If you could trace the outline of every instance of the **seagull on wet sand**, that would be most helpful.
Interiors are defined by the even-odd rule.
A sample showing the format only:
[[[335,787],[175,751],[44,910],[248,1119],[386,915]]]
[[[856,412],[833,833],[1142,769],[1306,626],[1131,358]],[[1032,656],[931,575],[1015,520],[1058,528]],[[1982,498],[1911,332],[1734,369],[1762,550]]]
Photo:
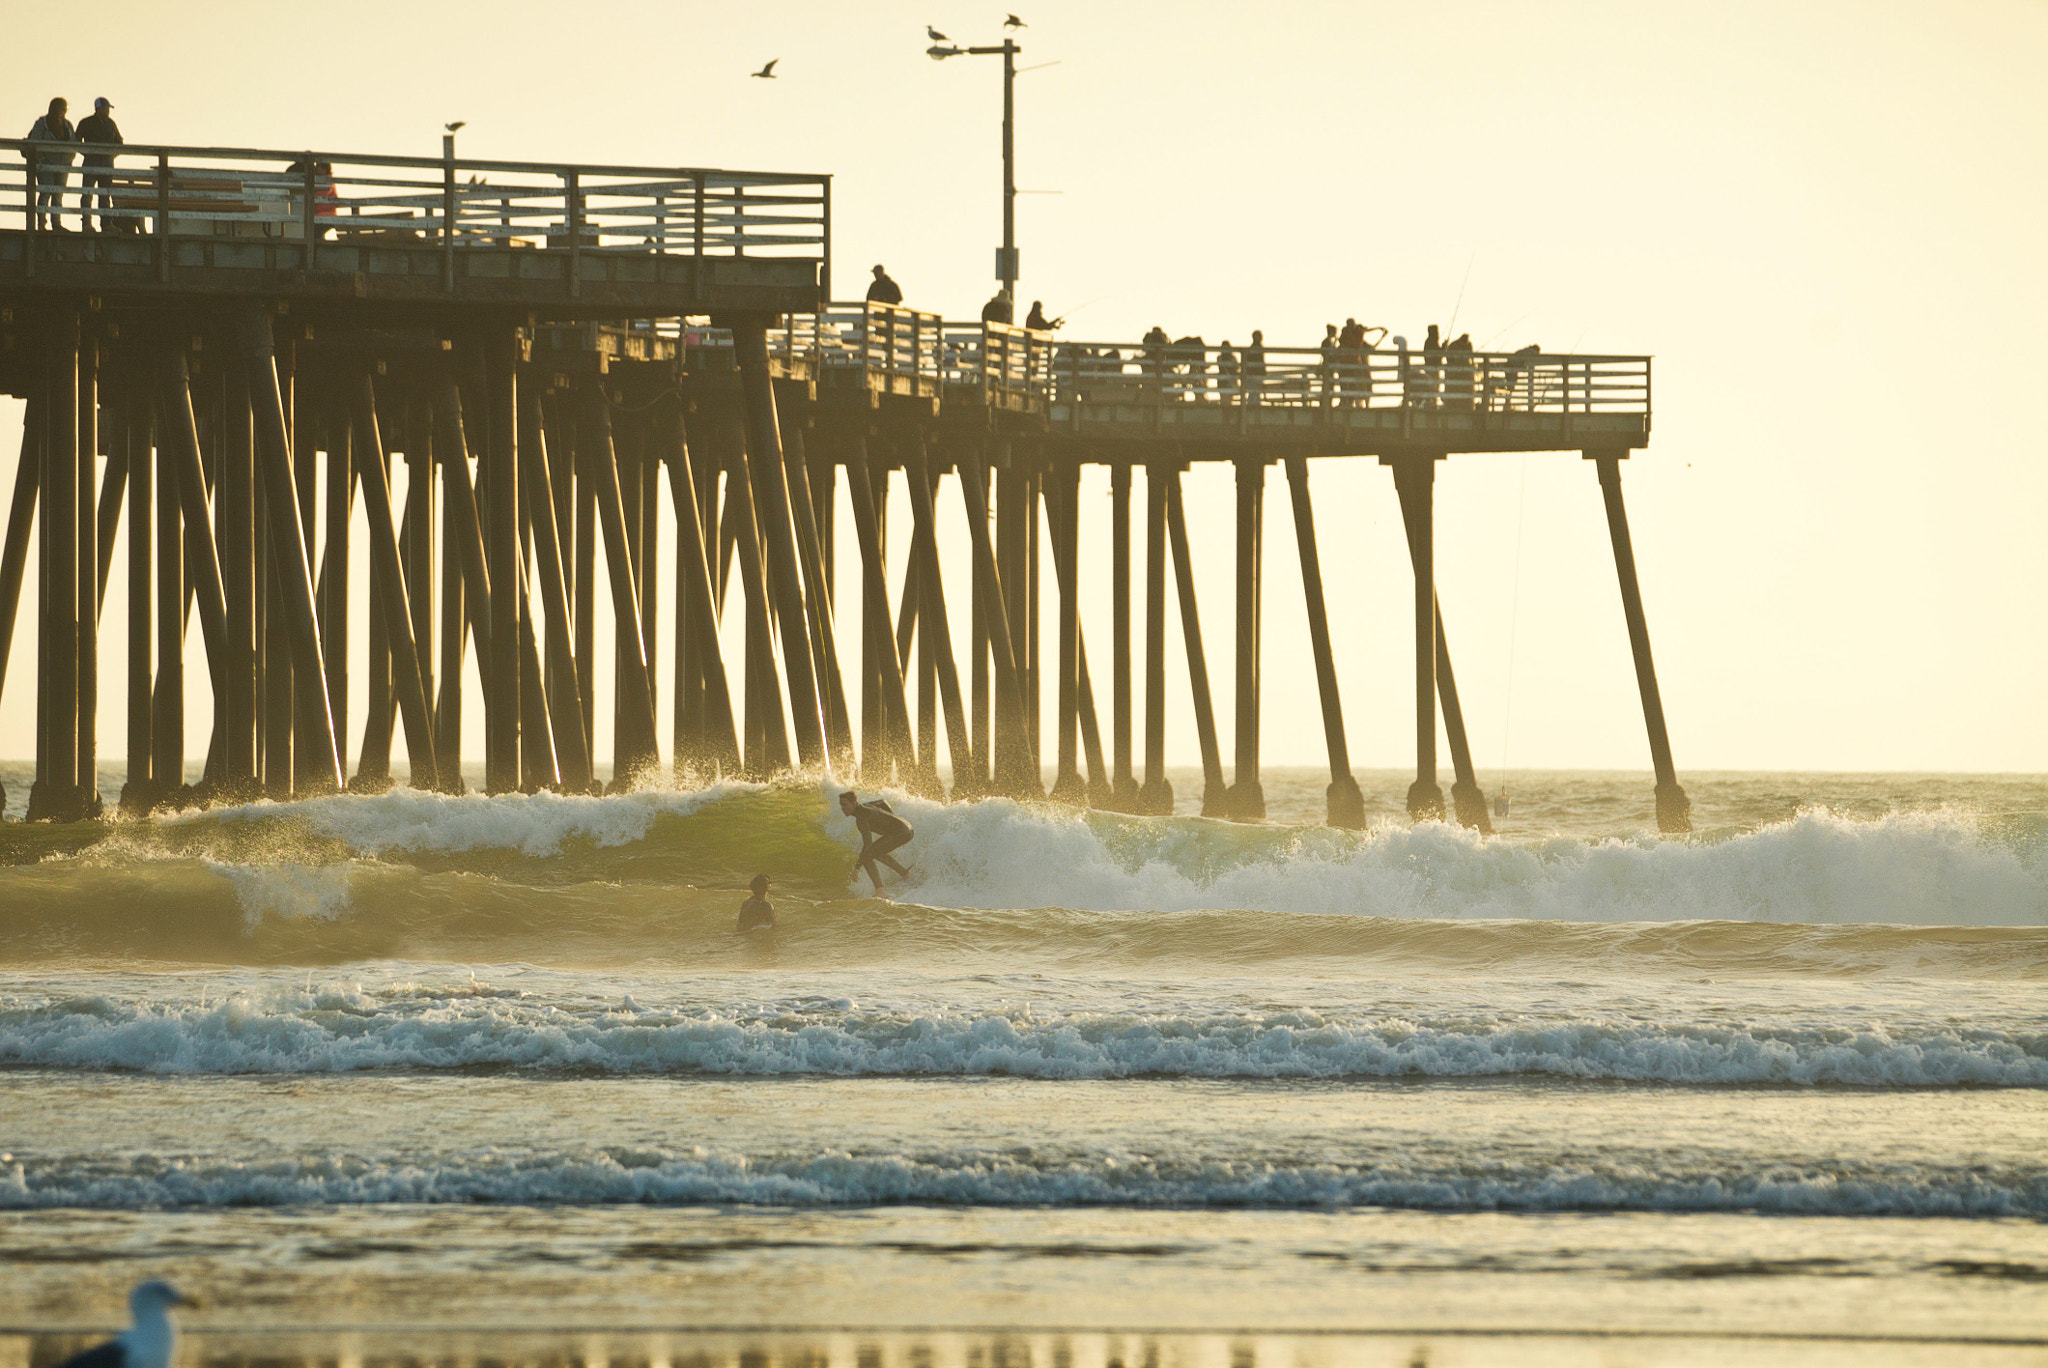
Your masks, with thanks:
[[[767,62],[761,70],[750,74],[751,78],[764,79],[776,79],[774,69],[780,59],[774,59]]]
[[[1029,26],[1023,20],[1013,13],[1007,15],[1003,25],[1004,28],[1021,28]]]
[[[942,43],[951,41],[948,36],[937,30],[935,27],[928,25],[927,30],[928,38],[935,43]]]
[[[162,1279],[153,1279],[138,1284],[129,1295],[132,1325],[115,1338],[83,1351],[63,1362],[58,1368],[169,1368],[176,1351],[176,1329],[170,1313],[173,1307],[197,1304]]]

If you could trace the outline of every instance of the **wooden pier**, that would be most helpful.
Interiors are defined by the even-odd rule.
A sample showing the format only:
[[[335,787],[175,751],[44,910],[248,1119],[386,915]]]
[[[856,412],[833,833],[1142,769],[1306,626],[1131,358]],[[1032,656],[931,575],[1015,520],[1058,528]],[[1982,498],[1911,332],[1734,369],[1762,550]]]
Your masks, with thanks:
[[[1665,731],[1621,491],[1621,462],[1650,437],[1648,357],[1215,347],[1078,341],[892,306],[832,304],[827,176],[132,146],[93,184],[92,231],[84,231],[75,174],[51,223],[15,141],[0,145],[0,390],[27,401],[20,459],[0,562],[0,689],[32,548],[36,554],[37,764],[31,819],[96,815],[101,617],[116,531],[126,519],[126,809],[387,786],[399,736],[418,786],[459,790],[464,668],[475,652],[490,792],[594,789],[596,718],[610,710],[615,784],[630,785],[661,763],[655,655],[664,579],[672,586],[671,758],[678,773],[763,775],[802,766],[939,793],[942,754],[956,795],[1042,796],[1041,687],[1054,697],[1054,799],[1137,812],[1171,811],[1164,761],[1166,590],[1170,562],[1204,773],[1204,813],[1260,819],[1260,612],[1267,466],[1284,467],[1331,769],[1329,821],[1361,826],[1365,807],[1350,766],[1310,495],[1311,459],[1374,457],[1392,470],[1414,567],[1417,770],[1408,811],[1487,828],[1432,572],[1434,463],[1458,452],[1579,451],[1596,464],[1654,760],[1659,827],[1689,829]],[[1226,782],[1181,481],[1193,461],[1231,461],[1237,483],[1233,776]],[[1108,467],[1113,509],[1109,564],[1107,745],[1079,605],[1083,569],[1078,494],[1083,465]],[[187,738],[183,691],[201,668],[214,702],[211,735]],[[1143,643],[1135,658],[1133,488],[1143,476]],[[363,556],[372,600],[367,639],[350,638],[351,559]],[[860,585],[833,583],[842,509],[860,550]],[[938,529],[957,517],[969,531],[970,564],[946,565]],[[947,593],[969,598],[967,639],[952,638]],[[368,682],[368,717],[347,716],[351,671]],[[613,697],[594,694],[598,650],[613,653]],[[728,661],[719,624],[738,613],[745,647]],[[1040,586],[1050,579],[1054,641],[1040,640]],[[1447,810],[1436,751],[1441,724],[1454,776]],[[598,594],[608,596],[614,639],[596,640]],[[906,572],[891,596],[891,514]],[[183,785],[187,753],[206,757],[198,792]],[[901,472],[908,510],[890,507],[891,472]],[[658,546],[666,499],[678,544]],[[195,608],[203,663],[186,658]],[[351,544],[357,499],[370,536]]]

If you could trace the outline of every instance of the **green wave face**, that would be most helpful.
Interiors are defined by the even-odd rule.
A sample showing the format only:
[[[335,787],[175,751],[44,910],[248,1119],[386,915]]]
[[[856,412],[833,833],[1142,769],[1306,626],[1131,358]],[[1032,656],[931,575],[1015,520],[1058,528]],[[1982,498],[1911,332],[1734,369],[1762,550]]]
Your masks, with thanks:
[[[1621,955],[1664,959],[1705,972],[1947,973],[2034,978],[2048,957],[2048,842],[2038,821],[1943,811],[1846,818],[1819,811],[1676,842],[1647,837],[1487,839],[1448,825],[1386,824],[1365,832],[1106,814],[998,800],[948,805],[889,795],[916,828],[909,881],[878,901],[852,870],[857,839],[830,782],[793,781],[593,798],[443,796],[412,792],[310,799],[76,828],[0,826],[0,961],[17,964],[110,961],[305,964],[384,959],[561,964],[913,964],[1039,967],[1174,961],[1219,972],[1252,963],[1302,958],[1336,968],[1406,963],[1460,967],[1548,959],[1585,968]],[[771,937],[738,937],[732,923],[753,874],[770,874],[782,924]]]

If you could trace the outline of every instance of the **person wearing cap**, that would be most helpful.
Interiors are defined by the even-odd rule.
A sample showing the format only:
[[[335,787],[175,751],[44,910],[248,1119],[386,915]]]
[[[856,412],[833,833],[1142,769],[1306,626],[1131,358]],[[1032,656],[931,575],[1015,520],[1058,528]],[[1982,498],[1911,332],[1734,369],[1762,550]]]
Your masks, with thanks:
[[[46,149],[24,150],[35,187],[34,203],[37,220],[61,231],[63,227],[61,214],[63,194],[73,153],[53,153]],[[69,143],[75,141],[75,131],[68,117],[68,101],[59,97],[51,99],[46,114],[35,121],[27,135],[29,141],[47,143]]]
[[[83,157],[82,190],[80,198],[81,228],[91,227],[87,217],[97,206],[99,232],[114,232],[116,228],[139,229],[139,221],[131,219],[113,220],[108,215],[113,206],[110,190],[114,154],[88,151]],[[103,96],[95,100],[93,114],[78,122],[77,140],[84,145],[120,146],[124,140],[111,114],[111,101]]]
[[[883,264],[876,264],[872,269],[874,278],[866,292],[865,298],[867,302],[900,305],[903,298],[901,289],[887,273]]]
[[[766,874],[757,874],[750,883],[751,896],[742,903],[738,913],[737,928],[741,933],[757,929],[773,928],[776,924],[773,906],[764,896],[771,883]]]

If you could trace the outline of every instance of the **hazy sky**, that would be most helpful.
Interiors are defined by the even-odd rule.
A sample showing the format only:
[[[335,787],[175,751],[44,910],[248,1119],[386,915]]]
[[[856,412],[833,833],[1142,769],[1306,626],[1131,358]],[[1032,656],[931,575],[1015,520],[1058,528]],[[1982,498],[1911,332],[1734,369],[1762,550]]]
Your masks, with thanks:
[[[1047,0],[1029,8],[1018,91],[1019,186],[1024,298],[1043,297],[1081,339],[1133,339],[1147,327],[1305,346],[1347,314],[1414,336],[1451,316],[1482,345],[1655,355],[1654,440],[1623,472],[1678,767],[2048,770],[2048,449],[2040,397],[2047,391],[2048,3],[1113,4]],[[79,110],[107,94],[129,140],[437,155],[441,123],[461,117],[464,156],[817,171],[833,174],[838,294],[856,294],[868,263],[886,261],[914,305],[970,317],[988,293],[998,227],[1000,69],[989,59],[927,60],[926,22],[967,43],[999,38],[1002,9],[947,1],[761,6],[620,0],[600,6],[366,1],[331,7],[219,0],[183,8],[108,0],[90,10],[27,6],[10,16],[9,100],[19,132],[60,92]],[[1647,767],[1647,754],[1594,470],[1574,454],[1454,457],[1438,475],[1439,589],[1483,780],[1513,765]],[[1365,460],[1316,462],[1313,479],[1355,763],[1398,767],[1411,759],[1410,591],[1397,505],[1387,471]],[[1274,764],[1323,757],[1283,480],[1268,491],[1265,756]],[[1191,476],[1206,636],[1229,757],[1230,475],[1222,468]],[[0,754],[29,754],[34,643],[24,611],[0,719]],[[119,575],[103,637],[103,754],[121,751]],[[1107,709],[1107,598],[1085,607]],[[1196,757],[1184,710],[1172,727],[1175,760]],[[1106,483],[1090,478],[1085,517],[1107,519]],[[0,434],[18,431],[19,404],[0,400]],[[1098,521],[1083,546],[1107,570]],[[746,79],[773,56],[780,80]]]

